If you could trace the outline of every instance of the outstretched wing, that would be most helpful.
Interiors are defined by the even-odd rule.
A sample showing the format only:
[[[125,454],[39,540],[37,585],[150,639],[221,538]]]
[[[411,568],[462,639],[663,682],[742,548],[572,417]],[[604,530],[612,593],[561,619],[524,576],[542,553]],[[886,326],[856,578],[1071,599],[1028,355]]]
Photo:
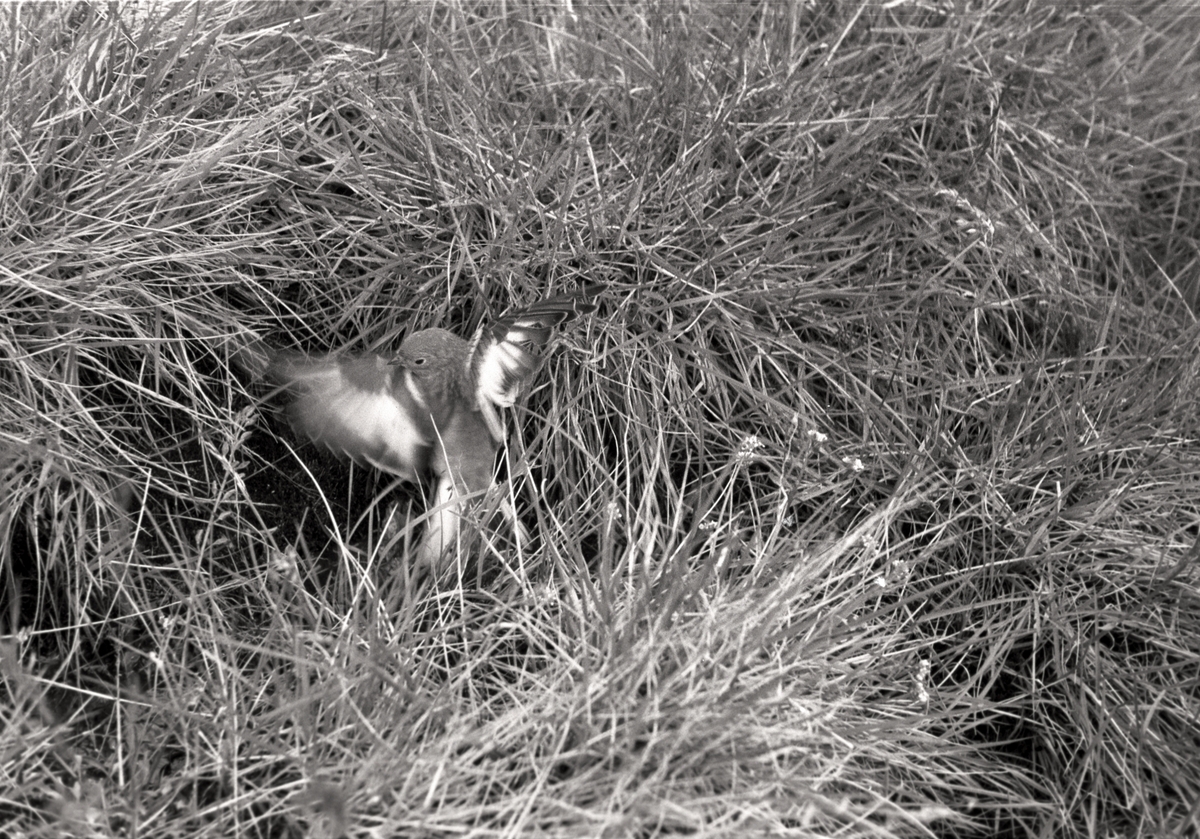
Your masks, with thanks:
[[[281,355],[273,359],[267,375],[291,393],[293,400],[288,407],[288,417],[295,431],[341,455],[415,482],[427,470],[434,441],[431,427],[419,420],[422,416],[403,377],[408,374],[404,369],[389,364],[381,357],[311,359],[303,357]]]
[[[551,298],[503,316],[494,323],[481,328],[472,342],[468,359],[469,380],[475,383],[476,401],[493,437],[498,441],[503,438],[503,428],[496,408],[513,406],[521,386],[534,374],[540,365],[537,349],[548,343],[556,326],[579,315],[594,311],[596,307],[592,300],[604,287],[594,283],[573,294]]]

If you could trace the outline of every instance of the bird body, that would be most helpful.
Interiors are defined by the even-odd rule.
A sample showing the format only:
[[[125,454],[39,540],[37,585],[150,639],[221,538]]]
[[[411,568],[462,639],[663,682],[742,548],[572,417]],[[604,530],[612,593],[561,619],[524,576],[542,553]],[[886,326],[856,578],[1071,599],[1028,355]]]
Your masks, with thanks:
[[[529,380],[541,364],[535,350],[548,342],[556,325],[595,308],[591,300],[602,288],[593,284],[575,294],[552,298],[506,315],[479,330],[470,342],[442,328],[426,328],[406,337],[392,360],[379,356],[310,358],[280,355],[272,362],[269,375],[294,396],[287,413],[295,431],[339,454],[415,483],[431,472],[436,479],[435,508],[418,551],[418,562],[435,567],[457,535],[463,496],[487,490],[494,481],[495,456],[505,436],[498,409],[513,406],[522,385]]]

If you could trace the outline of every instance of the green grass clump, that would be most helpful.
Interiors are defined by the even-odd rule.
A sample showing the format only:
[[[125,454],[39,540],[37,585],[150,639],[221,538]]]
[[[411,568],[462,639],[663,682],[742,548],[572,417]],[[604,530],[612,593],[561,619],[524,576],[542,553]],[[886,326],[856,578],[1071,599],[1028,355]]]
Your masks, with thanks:
[[[0,804],[4,835],[303,836],[1184,836],[1200,832],[1200,364],[1200,17],[1175,4],[993,3],[838,3],[13,5],[0,11]],[[413,492],[300,444],[275,414],[260,375],[269,352],[389,351],[411,330],[439,324],[466,335],[504,309],[603,281],[597,313],[566,329],[510,424],[504,488],[528,535],[483,534],[457,573],[420,581],[403,559],[422,510]]]

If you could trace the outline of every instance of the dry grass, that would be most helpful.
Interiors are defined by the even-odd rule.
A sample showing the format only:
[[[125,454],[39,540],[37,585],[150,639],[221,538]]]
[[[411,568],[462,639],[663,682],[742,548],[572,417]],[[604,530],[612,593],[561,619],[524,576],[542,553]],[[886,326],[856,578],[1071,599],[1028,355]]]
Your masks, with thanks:
[[[998,0],[950,13],[944,3],[176,5],[154,10],[36,3],[0,9],[0,681],[0,830],[8,835],[299,836],[1186,836],[1200,831],[1200,389],[1195,310],[1200,291],[1200,19],[1176,4],[1027,4]],[[437,324],[465,332],[504,309],[593,281],[608,283],[597,314],[564,334],[512,427],[506,474],[530,540],[474,546],[469,574],[419,584],[401,559],[412,493],[299,445],[262,400],[262,350],[387,350],[411,329]]]

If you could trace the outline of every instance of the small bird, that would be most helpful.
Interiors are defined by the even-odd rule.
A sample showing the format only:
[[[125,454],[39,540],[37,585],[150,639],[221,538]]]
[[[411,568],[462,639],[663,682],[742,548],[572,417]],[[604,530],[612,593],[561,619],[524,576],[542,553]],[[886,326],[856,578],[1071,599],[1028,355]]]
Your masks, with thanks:
[[[419,563],[435,570],[446,549],[456,541],[462,502],[453,499],[488,489],[494,483],[496,454],[505,436],[499,408],[512,407],[523,384],[532,378],[541,363],[535,349],[548,343],[556,325],[595,310],[594,299],[604,286],[592,283],[573,294],[554,297],[504,315],[495,322],[480,328],[470,342],[442,328],[425,328],[406,337],[392,359],[377,356],[308,358],[281,354],[273,358],[267,375],[294,396],[287,413],[294,430],[339,454],[418,484],[431,471],[436,480],[432,503],[437,507],[416,554]]]

